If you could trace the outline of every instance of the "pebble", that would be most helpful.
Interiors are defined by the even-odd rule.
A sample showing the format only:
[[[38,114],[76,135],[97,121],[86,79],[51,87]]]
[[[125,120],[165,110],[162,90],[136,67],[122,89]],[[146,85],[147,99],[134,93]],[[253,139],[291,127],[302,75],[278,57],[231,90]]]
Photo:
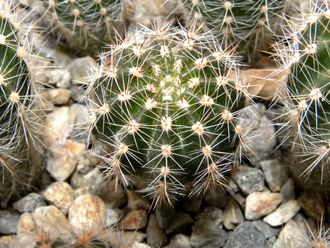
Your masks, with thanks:
[[[275,128],[271,121],[266,117],[265,112],[265,106],[259,103],[250,106],[244,109],[240,115],[242,122],[238,124],[244,127],[248,131],[246,135],[246,140],[245,144],[248,148],[244,151],[246,156],[252,164],[257,165],[259,161],[269,159],[272,155],[274,148],[277,143],[275,132]]]
[[[54,89],[49,89],[48,92],[49,101],[55,105],[65,105],[69,100],[71,95],[71,91],[67,89],[60,88],[56,88]]]
[[[120,227],[125,230],[137,230],[146,227],[148,218],[147,213],[145,210],[134,210],[132,211],[131,211],[124,217],[120,223]]]
[[[303,217],[299,215],[296,216],[296,217],[285,224],[285,225],[280,232],[278,236],[278,238],[273,246],[273,248],[293,247],[302,248],[309,247],[307,243],[308,239],[308,232]]]
[[[60,69],[56,69],[46,70],[48,69],[42,70],[36,70],[35,76],[34,76],[38,81],[39,82],[47,84],[56,86],[59,88],[69,88],[71,83],[71,75],[69,71],[61,68]]]
[[[136,242],[141,242],[146,238],[146,234],[138,231],[113,231],[109,233],[108,238],[109,241],[111,245],[111,247],[129,247]]]
[[[67,107],[63,107],[55,108],[53,112],[47,115],[45,132],[44,137],[45,144],[50,150],[53,144],[61,144],[63,145],[73,129],[73,126],[76,118],[76,114]]]
[[[89,233],[87,234],[93,235],[97,234],[105,228],[106,224],[106,216],[107,218],[106,206],[102,199],[97,196],[89,194],[85,194],[87,195],[82,195],[76,198],[74,202],[71,206],[69,210],[68,217],[70,223],[73,228],[73,230],[77,235],[84,234]]]
[[[150,248],[152,247],[144,243],[139,242],[135,242],[131,247],[132,248]]]
[[[59,209],[65,214],[67,213],[74,200],[74,191],[68,183],[64,182],[54,182],[47,187],[43,193],[44,196],[47,200],[48,201],[54,205]]]
[[[27,195],[14,203],[13,202],[13,207],[18,211],[22,213],[25,212],[32,212],[38,207],[47,205],[46,204],[43,196],[37,193],[31,193]]]
[[[244,222],[244,217],[241,210],[239,206],[235,201],[234,199],[231,199],[226,206],[224,210],[224,214],[223,221],[225,227],[229,230],[233,230],[235,227],[237,225]]]
[[[176,212],[175,216],[171,222],[166,228],[166,233],[169,234],[184,232],[187,227],[191,224],[193,223],[193,218],[188,214],[184,212],[180,211],[181,212]]]
[[[300,205],[298,201],[294,200],[289,200],[289,201],[282,203],[275,211],[264,218],[263,220],[267,223],[272,226],[279,226],[287,222],[291,219],[297,214],[300,209]]]
[[[76,157],[69,153],[67,149],[66,149],[61,145],[53,145],[51,149],[48,150],[48,157],[47,161],[46,168],[50,175],[57,181],[64,181],[69,178],[75,169],[78,161]]]
[[[5,236],[1,236],[0,239],[0,248],[11,248],[15,247],[14,245],[15,241],[15,238],[17,238],[13,235],[7,235]]]
[[[256,228],[256,227],[253,223],[249,222],[244,222],[236,227],[230,236],[225,246],[225,248],[252,248],[250,247],[257,248],[263,248],[267,247],[266,244],[266,238],[262,232]]]
[[[256,191],[263,191],[264,189],[264,176],[261,170],[257,169],[258,168],[253,168],[246,166],[239,166],[235,168],[234,168],[232,177],[235,181],[241,190],[246,195]]]
[[[266,181],[269,187],[272,192],[279,192],[284,184],[287,180],[288,179],[287,168],[286,168],[282,165],[281,165],[277,159],[272,159],[274,160],[265,160],[260,162],[261,167],[264,173]]]
[[[167,242],[167,236],[163,229],[161,228],[160,227],[154,214],[152,214],[149,216],[149,220],[148,225],[146,230],[147,236],[147,243],[152,247],[163,247]]]
[[[191,248],[190,241],[190,237],[187,236],[183,234],[176,234],[171,238],[170,243],[166,246],[163,248]]]
[[[24,238],[25,235],[28,235],[33,234],[34,231],[36,231],[36,225],[32,214],[30,213],[23,213],[20,217],[17,226],[17,234],[19,238],[20,239]]]
[[[63,213],[57,208],[54,206],[41,206],[43,207],[38,207],[33,213],[32,215],[38,230],[42,230],[51,240],[55,240],[58,238],[68,241],[72,239],[71,227],[67,219]]]
[[[97,66],[97,64],[95,60],[88,56],[87,57],[77,58],[72,61],[69,67],[69,70],[71,74],[72,78],[72,83],[75,84],[85,84],[89,82],[90,80],[90,75]]]
[[[140,194],[133,191],[128,191],[127,194],[127,207],[132,210],[143,209],[147,210],[151,207],[150,206],[149,202],[140,195]]]
[[[278,230],[273,228],[269,225],[263,221],[259,220],[255,220],[257,221],[252,221],[253,224],[256,229],[262,233],[265,237],[267,239],[277,236],[279,232]]]
[[[214,207],[206,207],[195,222],[192,227],[191,242],[191,247],[206,248],[210,248],[219,247],[223,246],[227,238],[227,233],[223,230],[222,226],[223,222],[223,214],[222,210]]]
[[[282,195],[278,193],[262,192],[253,192],[246,198],[245,217],[248,220],[254,220],[266,215],[274,211],[278,205],[282,202]]]
[[[283,186],[280,192],[281,193],[283,197],[283,201],[287,201],[296,198],[294,190],[294,182],[292,178],[289,178]]]
[[[17,224],[19,220],[20,215],[17,213],[12,211],[4,210],[0,210],[0,234],[13,234],[17,232]]]

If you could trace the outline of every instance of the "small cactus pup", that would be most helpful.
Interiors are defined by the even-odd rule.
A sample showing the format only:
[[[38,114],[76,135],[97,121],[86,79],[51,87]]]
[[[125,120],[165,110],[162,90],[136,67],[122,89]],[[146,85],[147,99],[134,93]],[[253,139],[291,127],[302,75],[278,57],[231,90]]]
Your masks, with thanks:
[[[279,23],[280,18],[277,18],[284,12],[286,4],[286,0],[234,0],[185,0],[184,5],[188,11],[187,22],[196,25],[196,23],[212,31],[218,38],[223,47],[234,46],[238,47],[237,51],[250,63],[254,55],[257,50],[263,50],[267,51],[273,41],[275,32]]]
[[[304,24],[297,29],[291,28],[291,36],[285,38],[284,44],[278,45],[278,55],[282,60],[283,67],[291,67],[291,71],[287,87],[289,96],[292,100],[292,104],[288,103],[288,123],[293,127],[295,134],[295,142],[302,158],[302,168],[301,175],[308,176],[317,177],[325,180],[329,187],[330,179],[329,175],[330,163],[330,134],[329,130],[330,110],[330,18],[330,11],[328,7],[317,5],[315,4],[313,12],[305,16]]]
[[[113,42],[114,35],[123,28],[121,20],[122,8],[122,0],[42,0],[47,10],[42,19],[45,25],[52,29],[48,32],[55,34],[58,40],[62,42],[71,49],[78,51],[83,54],[95,55],[109,43]]]
[[[36,129],[40,129],[39,125],[40,121],[34,122],[36,112],[33,110],[34,106],[33,88],[30,82],[30,77],[28,67],[28,61],[30,54],[29,49],[27,48],[18,41],[17,32],[10,18],[12,14],[7,11],[5,7],[0,4],[0,100],[0,179],[0,202],[2,207],[6,206],[7,202],[12,198],[23,192],[30,186],[38,170],[38,165],[36,147],[38,140],[37,135],[34,136]]]
[[[112,152],[103,157],[106,163],[103,167],[104,173],[114,179],[116,183],[128,186],[136,175],[148,184],[143,191],[152,198],[154,206],[161,204],[172,205],[176,199],[188,192],[187,184],[191,183],[190,195],[197,195],[224,183],[224,174],[234,162],[236,153],[245,141],[245,128],[239,125],[240,121],[238,114],[243,112],[243,107],[247,98],[246,92],[242,86],[233,84],[225,77],[237,66],[237,59],[228,51],[224,51],[209,37],[179,28],[172,28],[169,24],[151,29],[141,28],[123,41],[112,47],[111,51],[101,57],[100,67],[96,69],[87,92],[93,97],[86,97],[91,113],[92,127],[97,139],[102,141],[112,148]]]

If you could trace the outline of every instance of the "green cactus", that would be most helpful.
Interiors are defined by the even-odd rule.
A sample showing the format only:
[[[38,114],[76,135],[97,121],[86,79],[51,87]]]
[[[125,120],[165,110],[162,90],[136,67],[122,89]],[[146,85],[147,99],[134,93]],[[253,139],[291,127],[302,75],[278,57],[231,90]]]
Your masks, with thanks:
[[[238,0],[186,0],[184,4],[190,12],[186,22],[195,24],[196,22],[212,31],[214,35],[218,37],[223,47],[234,46],[238,46],[238,52],[246,58],[250,62],[254,54],[257,50],[263,50],[268,51],[271,42],[274,37],[274,33],[279,23],[278,20],[285,8],[286,2],[285,0]]]
[[[1,7],[0,24],[0,114],[0,179],[0,203],[4,207],[10,199],[23,191],[29,186],[31,186],[32,181],[36,173],[38,162],[30,163],[32,159],[30,155],[35,151],[35,146],[37,142],[37,136],[33,136],[33,132],[34,128],[40,128],[36,125],[33,127],[31,116],[34,115],[32,108],[34,101],[32,95],[33,90],[30,83],[27,62],[29,51],[18,41],[16,28],[11,24],[9,17]],[[35,154],[34,158],[38,157]]]
[[[288,95],[292,100],[292,104],[288,103],[287,98],[282,101],[287,105],[289,115],[289,119],[288,123],[293,127],[295,134],[295,143],[302,158],[302,165],[299,171],[302,175],[320,179],[325,179],[329,186],[330,144],[330,134],[329,130],[330,110],[330,63],[329,59],[330,55],[330,12],[328,8],[321,4],[315,4],[311,13],[305,16],[302,25],[295,26],[290,23],[287,30],[290,30],[290,36],[286,37],[285,41],[278,45],[278,56],[281,60],[282,66],[291,68],[288,85]]]
[[[135,39],[129,38],[117,45],[112,47],[111,52],[104,55],[101,62],[101,68],[94,73],[95,77],[88,91],[94,95],[94,100],[89,102],[90,108],[93,115],[93,130],[97,137],[114,149],[112,153],[104,158],[107,162],[103,170],[117,182],[127,186],[130,182],[129,174],[141,176],[149,182],[145,190],[151,197],[156,205],[164,203],[172,204],[175,199],[186,191],[184,183],[193,181],[191,194],[200,194],[215,185],[223,183],[223,174],[233,163],[238,142],[244,145],[244,128],[239,125],[240,119],[238,115],[245,103],[246,93],[242,85],[234,85],[226,79],[227,73],[237,66],[237,62],[231,53],[210,42],[210,38],[202,35],[180,29],[178,30],[166,26],[155,30],[142,29],[137,31],[132,35]]]
[[[122,5],[121,0],[96,0],[92,1],[88,0],[43,0],[42,2],[48,7],[46,16],[45,14],[43,18],[46,26],[50,24],[51,32],[57,34],[58,40],[62,41],[70,48],[85,54],[96,54],[109,43],[113,42],[113,36],[123,28],[121,19]]]

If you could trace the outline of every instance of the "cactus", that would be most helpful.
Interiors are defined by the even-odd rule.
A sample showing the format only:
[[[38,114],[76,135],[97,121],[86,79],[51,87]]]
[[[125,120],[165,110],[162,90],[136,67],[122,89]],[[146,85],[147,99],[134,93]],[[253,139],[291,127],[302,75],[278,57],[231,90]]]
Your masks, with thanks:
[[[155,206],[163,203],[172,205],[175,199],[186,192],[185,182],[193,181],[190,195],[202,193],[216,185],[222,185],[225,171],[232,165],[238,147],[244,146],[245,128],[239,125],[240,121],[239,113],[241,113],[247,97],[244,87],[231,83],[226,77],[230,71],[237,66],[237,61],[231,52],[223,50],[211,41],[209,37],[186,30],[172,28],[166,25],[152,29],[143,28],[137,31],[129,38],[112,47],[111,51],[102,55],[101,66],[94,73],[88,92],[94,96],[89,100],[92,128],[97,137],[112,148],[112,152],[105,157],[104,173],[114,178],[116,182],[128,186],[132,178],[128,174],[137,175],[149,182],[144,192],[152,198]]]
[[[31,163],[31,159],[36,159],[37,155],[32,156],[38,142],[38,137],[34,131],[40,127],[37,123],[32,121],[35,119],[33,108],[34,104],[33,91],[29,78],[28,64],[29,50],[17,40],[17,32],[10,18],[11,13],[7,11],[6,1],[5,5],[0,5],[0,98],[0,176],[0,203],[4,207],[10,199],[23,191],[30,186],[37,171],[38,165],[37,160]]]
[[[88,0],[43,0],[44,5],[47,6],[47,10],[42,19],[46,26],[50,24],[51,31],[70,48],[80,52],[81,53],[94,55],[107,45],[107,43],[112,43],[114,34],[122,29],[122,22],[120,23],[122,8],[122,4],[120,0],[96,0],[92,1]]]
[[[223,47],[233,46],[237,46],[239,53],[247,58],[248,62],[253,58],[253,54],[258,50],[268,50],[274,36],[274,33],[279,23],[279,19],[286,6],[286,0],[259,0],[255,1],[251,0],[236,1],[232,0],[218,0],[214,1],[210,0],[186,0],[184,4],[190,12],[187,22],[190,23],[197,23],[211,30],[218,38]]]
[[[313,4],[311,13],[305,15],[301,25],[295,26],[290,22],[287,29],[290,30],[290,36],[287,36],[285,40],[277,44],[277,50],[282,66],[291,68],[288,85],[288,96],[293,100],[289,103],[287,97],[281,101],[288,107],[289,119],[288,124],[293,127],[295,134],[295,142],[299,154],[302,158],[301,175],[308,176],[313,174],[313,178],[326,179],[325,183],[329,185],[329,176],[325,173],[329,173],[330,157],[330,131],[329,133],[330,107],[330,64],[329,60],[330,54],[330,9],[320,2]]]

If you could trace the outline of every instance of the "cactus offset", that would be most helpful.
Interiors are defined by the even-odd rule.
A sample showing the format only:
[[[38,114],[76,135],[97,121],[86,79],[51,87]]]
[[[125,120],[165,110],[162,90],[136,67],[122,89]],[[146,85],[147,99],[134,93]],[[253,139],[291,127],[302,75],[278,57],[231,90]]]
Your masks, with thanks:
[[[329,59],[330,55],[330,13],[329,8],[321,4],[314,4],[312,13],[304,16],[303,24],[298,27],[291,25],[286,29],[291,31],[291,35],[287,37],[284,42],[278,44],[278,55],[284,67],[291,67],[291,74],[289,75],[288,90],[289,97],[292,97],[292,103],[287,102],[287,98],[283,101],[289,110],[289,119],[288,123],[292,126],[295,132],[295,141],[303,159],[303,166],[302,175],[307,176],[313,174],[313,177],[324,179],[329,183],[329,177],[324,174],[328,173],[330,162],[330,134],[329,130],[330,108],[330,63]]]
[[[108,43],[112,42],[113,36],[117,32],[114,27],[119,30],[122,24],[119,25],[119,21],[122,8],[122,4],[120,0],[78,0],[43,0],[44,4],[48,7],[47,12],[51,15],[45,15],[44,22],[48,25],[47,21],[51,23],[51,32],[57,34],[59,40],[63,41],[71,48],[82,53],[95,54],[105,47]]]
[[[245,94],[244,88],[232,84],[226,78],[227,73],[236,66],[236,61],[232,54],[209,42],[208,38],[196,33],[173,29],[167,26],[153,30],[140,29],[133,35],[136,39],[130,38],[113,47],[111,52],[103,56],[100,70],[95,73],[95,78],[89,91],[94,94],[94,100],[89,102],[94,121],[93,127],[97,137],[112,147],[114,151],[106,158],[105,173],[127,186],[130,179],[129,174],[139,175],[148,180],[149,184],[145,190],[152,198],[155,204],[171,204],[180,195],[184,194],[186,189],[184,184],[188,181],[193,181],[193,188],[190,194],[200,194],[215,185],[223,184],[223,173],[232,164],[236,149],[237,141],[244,143],[244,128],[236,124],[237,116],[244,104]]]
[[[240,54],[245,56],[249,60],[252,58],[254,53],[258,50],[266,50],[268,49],[279,19],[277,17],[281,15],[285,7],[286,0],[275,1],[277,0],[260,0],[256,1],[246,0],[241,1],[225,0],[218,1],[206,0],[186,0],[184,5],[188,8],[189,12],[188,24],[197,22],[211,30],[219,39],[221,43],[224,47],[233,46],[237,46]]]
[[[32,108],[34,100],[32,97],[33,90],[29,81],[29,75],[27,61],[29,54],[29,50],[18,41],[16,30],[9,18],[10,15],[3,6],[0,6],[0,97],[0,178],[0,202],[4,207],[9,200],[32,184],[31,183],[36,173],[38,165],[37,161],[30,163],[32,152],[35,151],[35,146],[38,141],[37,135],[34,137],[33,129],[38,127],[31,125],[31,115],[34,115]],[[34,159],[38,156],[34,154]]]

